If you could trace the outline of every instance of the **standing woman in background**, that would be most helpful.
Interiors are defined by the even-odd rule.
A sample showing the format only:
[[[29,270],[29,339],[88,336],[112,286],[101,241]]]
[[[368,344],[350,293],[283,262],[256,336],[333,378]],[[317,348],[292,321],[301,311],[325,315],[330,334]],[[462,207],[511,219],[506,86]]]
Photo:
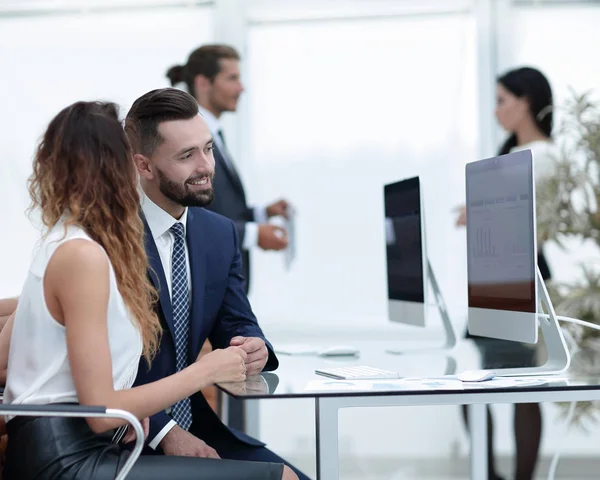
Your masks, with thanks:
[[[534,171],[536,186],[543,179],[553,174],[553,163],[552,159],[553,97],[549,82],[540,71],[529,67],[522,67],[508,72],[499,77],[497,83],[497,103],[495,113],[499,122],[510,135],[499,150],[499,156],[520,150],[530,149],[533,153]],[[515,404],[514,427],[516,446],[516,480],[529,480],[533,478],[541,440],[542,424],[541,410],[539,404]],[[536,365],[536,350],[528,345],[509,341],[477,337],[467,334],[467,338],[473,338],[482,354],[482,368],[506,368],[531,366]],[[493,424],[490,411],[488,406],[488,457],[489,479],[498,480],[502,478],[496,474],[492,441],[493,437]],[[551,273],[543,251],[543,245],[538,244],[538,254],[537,263],[544,280],[551,279]],[[456,225],[466,226],[466,210],[463,206]],[[466,418],[467,411],[462,407]]]

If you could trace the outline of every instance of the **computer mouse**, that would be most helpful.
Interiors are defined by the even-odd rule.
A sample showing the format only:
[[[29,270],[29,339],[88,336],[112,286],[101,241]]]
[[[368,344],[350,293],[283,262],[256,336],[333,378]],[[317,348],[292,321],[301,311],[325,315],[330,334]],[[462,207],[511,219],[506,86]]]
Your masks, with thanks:
[[[318,353],[319,356],[327,357],[334,356],[356,356],[359,354],[359,350],[357,348],[350,346],[344,346],[338,345],[340,346],[333,346],[325,348]]]
[[[460,380],[464,382],[480,382],[490,380],[495,378],[495,373],[490,370],[468,370],[457,374],[456,377]]]

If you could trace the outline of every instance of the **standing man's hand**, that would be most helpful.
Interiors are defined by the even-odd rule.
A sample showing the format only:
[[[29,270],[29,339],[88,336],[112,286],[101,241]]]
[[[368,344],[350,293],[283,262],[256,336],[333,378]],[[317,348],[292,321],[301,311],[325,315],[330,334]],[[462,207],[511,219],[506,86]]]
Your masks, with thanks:
[[[282,250],[288,246],[288,241],[287,232],[279,226],[267,223],[258,225],[258,246],[264,250],[273,250],[277,251]]]
[[[217,452],[203,441],[176,425],[165,436],[160,443],[160,445],[165,455],[220,459],[220,457]]]
[[[255,337],[247,337],[237,336],[231,339],[230,344],[232,346],[240,347],[242,349],[247,353],[246,364],[247,369],[246,374],[248,376],[259,374],[263,369],[268,359],[268,350],[265,343],[262,339]]]
[[[290,205],[285,199],[281,199],[271,204],[266,207],[266,212],[268,217],[278,216],[282,216],[289,219],[289,211]]]

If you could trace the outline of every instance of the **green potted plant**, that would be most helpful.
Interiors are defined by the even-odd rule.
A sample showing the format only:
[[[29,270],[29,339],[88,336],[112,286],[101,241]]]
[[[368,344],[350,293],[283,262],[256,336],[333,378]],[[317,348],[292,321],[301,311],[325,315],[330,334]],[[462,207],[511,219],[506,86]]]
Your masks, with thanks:
[[[555,173],[538,182],[536,194],[538,243],[552,241],[562,248],[568,248],[567,240],[572,239],[600,246],[600,102],[595,101],[591,93],[577,94],[571,91],[571,96],[560,110],[561,122],[556,134]],[[600,325],[600,253],[597,260],[593,259],[577,266],[581,271],[580,280],[570,283],[550,281],[548,287],[557,314],[575,318]],[[572,361],[573,371],[583,375],[592,373],[600,374],[600,331],[567,323],[567,328],[579,348]],[[573,421],[582,426],[589,420],[593,420],[599,406],[597,402],[579,402]]]

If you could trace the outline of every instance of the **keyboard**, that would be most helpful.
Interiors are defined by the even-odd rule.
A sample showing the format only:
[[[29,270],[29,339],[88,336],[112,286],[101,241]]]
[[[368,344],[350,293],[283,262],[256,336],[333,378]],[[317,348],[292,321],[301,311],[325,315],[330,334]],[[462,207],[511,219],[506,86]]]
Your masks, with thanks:
[[[364,380],[393,379],[399,379],[399,373],[366,366],[349,366],[347,367],[341,367],[318,369],[314,370],[316,374],[336,379],[345,380]]]

